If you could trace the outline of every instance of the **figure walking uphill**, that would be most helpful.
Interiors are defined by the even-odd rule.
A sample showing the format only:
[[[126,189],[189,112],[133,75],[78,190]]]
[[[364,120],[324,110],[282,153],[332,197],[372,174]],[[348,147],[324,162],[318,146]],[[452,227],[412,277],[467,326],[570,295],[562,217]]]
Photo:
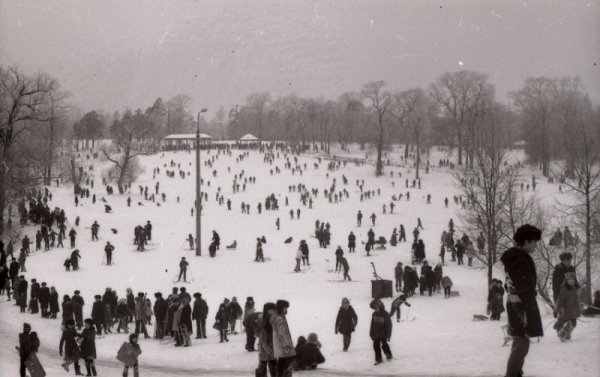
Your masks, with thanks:
[[[351,342],[351,335],[354,331],[356,327],[358,318],[354,310],[350,304],[349,299],[344,297],[341,302],[341,306],[338,312],[335,324],[335,334],[342,333],[343,337],[343,351],[347,352]]]
[[[390,340],[392,332],[392,326],[390,316],[386,311],[383,303],[378,299],[376,299],[371,302],[370,307],[374,310],[372,317],[370,328],[370,336],[373,342],[373,347],[375,354],[375,365],[382,363],[382,356],[381,351],[383,350],[388,360],[392,359],[392,354],[388,343]]]
[[[571,333],[577,324],[577,319],[580,315],[579,285],[574,272],[569,272],[565,274],[565,278],[563,282],[555,305],[554,314],[558,319],[553,327],[557,332],[559,339],[563,342],[571,340]]]

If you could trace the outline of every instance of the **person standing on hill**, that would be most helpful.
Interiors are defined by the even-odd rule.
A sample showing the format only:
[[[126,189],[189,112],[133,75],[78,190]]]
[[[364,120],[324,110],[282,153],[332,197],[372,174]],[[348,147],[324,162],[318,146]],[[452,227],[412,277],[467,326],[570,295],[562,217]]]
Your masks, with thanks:
[[[505,251],[501,257],[501,262],[505,265],[506,279],[505,285],[507,293],[507,301],[506,306],[508,318],[508,334],[514,337],[510,355],[507,364],[506,377],[518,377],[523,375],[522,367],[529,350],[530,338],[543,336],[543,327],[536,297],[537,276],[535,264],[530,254],[534,252],[538,242],[541,238],[541,230],[529,224],[525,224],[517,229],[513,237],[515,246]]]
[[[37,351],[40,345],[39,339],[36,333],[31,331],[31,326],[27,323],[23,323],[23,333],[19,334],[19,347],[18,347],[20,359],[20,377],[26,377],[26,360],[33,354]]]
[[[105,248],[104,247],[106,258],[106,264],[108,265],[112,265],[112,253],[114,250],[115,249],[113,245],[108,241],[107,242]]]
[[[388,360],[392,359],[392,354],[388,344],[390,340],[392,332],[392,326],[390,316],[385,309],[384,304],[378,299],[376,299],[371,302],[370,307],[374,310],[372,317],[370,328],[370,336],[373,341],[373,348],[375,352],[375,365],[382,363],[382,356],[381,354],[382,348]]]
[[[362,218],[363,216],[361,211],[359,210],[357,214],[357,226],[360,227],[362,222]]]
[[[356,242],[356,237],[353,232],[350,232],[349,236],[348,237],[348,252],[351,253],[355,252]]]
[[[180,271],[177,282],[181,281],[182,275],[183,277],[184,282],[187,282],[186,277],[187,273],[187,269],[189,264],[185,259],[185,257],[182,257],[182,258],[179,265],[180,269]]]
[[[291,365],[296,355],[293,342],[286,317],[289,304],[286,300],[277,300],[276,305],[276,314],[271,316],[270,321],[273,331],[273,343],[274,355],[277,360],[276,365],[276,377],[291,376]]]
[[[571,272],[575,273],[576,271],[574,266],[572,266],[572,253],[566,252],[559,255],[560,263],[555,266],[552,277],[553,297],[555,304],[556,304],[561,288],[565,278],[566,274]]]
[[[355,312],[350,303],[348,298],[344,297],[337,315],[335,325],[335,334],[341,333],[343,336],[343,351],[347,352],[348,349],[351,342],[351,335],[354,331],[356,327],[358,318]]]

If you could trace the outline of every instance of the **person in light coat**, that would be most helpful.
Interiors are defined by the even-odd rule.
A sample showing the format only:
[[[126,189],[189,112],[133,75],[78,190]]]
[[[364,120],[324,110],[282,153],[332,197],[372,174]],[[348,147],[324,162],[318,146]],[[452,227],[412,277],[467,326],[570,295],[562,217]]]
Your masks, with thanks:
[[[273,330],[273,341],[274,355],[277,359],[276,368],[277,373],[276,374],[277,377],[290,376],[291,372],[290,368],[296,354],[294,349],[294,345],[287,321],[286,316],[289,303],[284,300],[277,300],[276,305],[276,314],[272,316],[270,320]]]

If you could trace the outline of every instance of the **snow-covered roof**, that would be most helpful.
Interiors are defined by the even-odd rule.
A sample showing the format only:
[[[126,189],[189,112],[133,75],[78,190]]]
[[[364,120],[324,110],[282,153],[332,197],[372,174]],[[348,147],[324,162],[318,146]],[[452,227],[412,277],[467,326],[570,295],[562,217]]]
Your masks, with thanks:
[[[259,139],[255,136],[251,134],[246,134],[239,139],[241,141],[259,141]]]
[[[194,133],[192,134],[171,134],[165,137],[165,139],[174,140],[195,140],[196,138],[196,134]],[[201,133],[200,134],[200,139],[213,139],[213,137],[207,134]]]

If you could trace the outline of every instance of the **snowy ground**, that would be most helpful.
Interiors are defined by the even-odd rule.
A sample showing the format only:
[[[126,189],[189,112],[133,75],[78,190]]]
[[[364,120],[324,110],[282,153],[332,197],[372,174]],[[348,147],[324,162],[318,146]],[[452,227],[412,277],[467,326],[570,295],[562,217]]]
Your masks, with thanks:
[[[484,314],[487,294],[484,266],[466,267],[448,263],[443,273],[450,276],[462,296],[446,300],[441,295],[412,297],[410,313],[403,306],[403,318],[416,317],[414,321],[394,323],[391,347],[395,359],[375,367],[369,332],[372,269],[369,262],[374,262],[380,275],[391,280],[396,262],[410,263],[410,245],[406,243],[373,252],[373,257],[366,257],[361,241],[365,241],[372,212],[378,216],[374,232],[389,239],[393,229],[404,223],[409,240],[418,216],[426,229],[420,234],[427,246],[427,260],[438,263],[439,236],[451,217],[457,222],[456,207],[444,208],[442,200],[456,191],[448,170],[435,168],[422,178],[422,190],[410,189],[412,200],[397,202],[394,214],[382,214],[382,204],[389,204],[392,194],[405,193],[404,180],[413,176],[406,167],[387,167],[385,177],[374,178],[372,165],[357,166],[353,164],[327,175],[326,161],[315,169],[316,155],[303,155],[298,161],[308,167],[302,176],[283,168],[283,155],[270,166],[263,162],[263,156],[255,152],[237,164],[235,158],[242,152],[232,151],[232,157],[219,155],[212,168],[202,166],[208,198],[202,218],[203,257],[195,257],[185,241],[188,234],[194,232],[194,217],[189,216],[194,200],[194,176],[167,178],[165,172],[171,159],[180,164],[183,170],[193,172],[194,155],[183,152],[144,157],[141,161],[146,171],[131,188],[132,208],[126,208],[126,195],[107,196],[96,177],[96,195],[107,199],[115,213],[104,214],[102,201],[92,205],[91,198],[74,207],[71,187],[52,188],[54,199],[50,205],[65,208],[70,224],[80,215],[77,245],[82,255],[80,271],[66,273],[62,264],[71,251],[67,248],[35,253],[27,262],[27,279],[35,278],[56,287],[60,297],[80,288],[85,301],[84,316],[89,316],[94,295],[103,293],[106,287],[115,288],[121,297],[129,286],[136,292],[169,292],[173,286],[185,286],[190,293],[201,292],[209,305],[208,340],[194,341],[192,347],[181,349],[152,340],[140,340],[143,353],[140,359],[142,374],[147,376],[211,375],[218,376],[251,376],[257,363],[257,354],[244,351],[245,334],[231,336],[229,343],[219,345],[217,332],[211,328],[218,304],[226,297],[236,296],[242,306],[247,296],[253,296],[259,310],[265,302],[284,298],[290,301],[288,320],[293,338],[313,332],[319,335],[327,361],[319,370],[302,374],[320,376],[502,376],[510,347],[502,348],[505,314],[501,322],[472,322],[472,314]],[[540,302],[546,336],[532,346],[524,368],[527,376],[597,376],[600,370],[600,320],[586,318],[575,330],[572,343],[560,343],[550,326],[554,321],[550,311]],[[67,375],[60,366],[58,351],[60,320],[45,320],[30,314],[18,314],[18,308],[1,298],[0,334],[6,347],[0,347],[0,375],[16,375],[19,357],[12,347],[25,320],[40,334],[42,345],[40,358],[50,376]],[[334,322],[342,297],[349,297],[360,319],[349,352],[343,354],[341,336],[334,335]],[[99,374],[116,377],[121,366],[114,356],[127,335],[108,335],[97,341]],[[341,282],[342,275],[327,273],[326,257],[333,261],[337,244],[347,249],[347,235],[352,229],[357,237],[357,253],[345,255],[349,260],[352,282]],[[153,223],[153,238],[148,252],[138,253],[132,243],[134,226],[148,221]],[[298,193],[288,193],[288,185],[299,183],[319,189],[319,196],[310,210],[299,202]],[[306,239],[310,248],[311,268],[303,273],[293,274],[295,252],[301,239]],[[313,235],[315,220],[331,223],[332,239],[330,248],[320,249]],[[160,181],[160,191],[167,193],[167,201],[159,207],[139,195],[138,185],[147,185],[152,192],[156,180]],[[337,190],[350,190],[350,198],[332,205],[321,194],[331,186],[334,177],[337,181]],[[243,170],[246,176],[256,176],[256,185],[248,184],[245,192],[231,194],[233,175]],[[190,261],[192,284],[173,284],[182,255]],[[279,198],[280,210],[257,214],[256,205],[273,192]],[[365,179],[365,190],[381,188],[381,195],[360,203],[356,179]],[[254,263],[255,239],[263,235],[268,239],[264,247],[267,263]],[[212,229],[221,235],[221,248],[215,259],[207,256]],[[102,265],[103,247],[107,240],[116,246],[113,266]],[[218,186],[232,202],[232,212],[214,200]],[[100,242],[91,242],[89,227],[96,219],[100,225]],[[539,181],[539,192],[553,196],[558,186]],[[289,208],[301,208],[301,220],[290,220]],[[242,201],[251,203],[251,215],[242,214],[239,207]],[[360,208],[364,215],[362,228],[356,227],[356,213]],[[229,251],[224,248],[234,240],[238,242],[237,250]],[[104,165],[96,160],[94,171],[98,174]],[[268,174],[276,165],[282,169],[281,174]],[[217,153],[202,151],[204,161]],[[153,180],[153,167],[160,167],[161,173]],[[279,216],[282,230],[276,232],[275,221]],[[432,194],[432,205],[426,205],[425,195]],[[342,185],[342,173],[349,179],[348,186]],[[435,166],[441,155],[437,154],[430,159]],[[294,237],[292,244],[284,244],[283,239]],[[503,272],[499,268],[495,276],[504,279]],[[213,168],[219,172],[215,179],[211,174]],[[24,230],[33,237],[34,228]],[[389,311],[391,300],[386,298],[385,303]],[[364,152],[357,151],[356,157],[364,157]],[[291,206],[284,206],[287,195]],[[109,231],[117,227],[118,235]]]

